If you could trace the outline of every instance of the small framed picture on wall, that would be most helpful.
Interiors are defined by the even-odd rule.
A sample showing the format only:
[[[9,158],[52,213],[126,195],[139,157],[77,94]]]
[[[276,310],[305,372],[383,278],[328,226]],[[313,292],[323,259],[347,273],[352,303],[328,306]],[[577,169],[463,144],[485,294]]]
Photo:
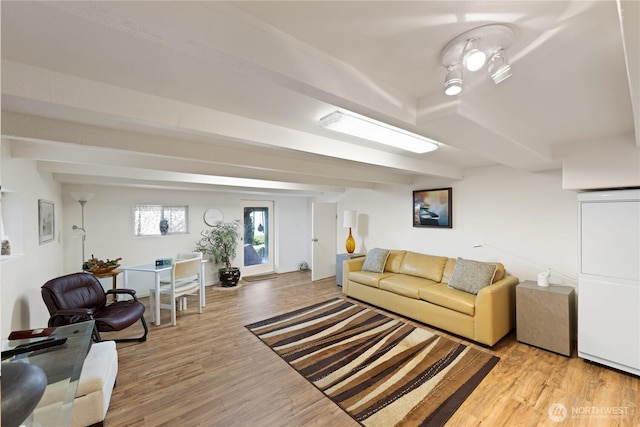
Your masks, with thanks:
[[[452,188],[441,188],[439,189],[419,190],[413,191],[413,227],[452,228]]]
[[[49,242],[54,239],[55,231],[55,221],[54,204],[53,202],[40,199],[38,203],[39,238],[39,243],[41,244]]]

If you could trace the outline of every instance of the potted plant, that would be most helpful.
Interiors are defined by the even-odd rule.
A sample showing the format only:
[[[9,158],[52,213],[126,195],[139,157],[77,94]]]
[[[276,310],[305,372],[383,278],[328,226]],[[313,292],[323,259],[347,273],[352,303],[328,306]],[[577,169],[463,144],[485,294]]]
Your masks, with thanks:
[[[196,250],[212,257],[216,265],[220,265],[224,264],[224,267],[219,269],[219,279],[222,287],[228,287],[236,286],[240,278],[240,271],[238,267],[231,267],[231,260],[235,258],[240,237],[239,229],[240,227],[240,221],[236,220],[232,222],[219,222],[215,224],[210,228],[201,232],[202,237],[196,244]]]

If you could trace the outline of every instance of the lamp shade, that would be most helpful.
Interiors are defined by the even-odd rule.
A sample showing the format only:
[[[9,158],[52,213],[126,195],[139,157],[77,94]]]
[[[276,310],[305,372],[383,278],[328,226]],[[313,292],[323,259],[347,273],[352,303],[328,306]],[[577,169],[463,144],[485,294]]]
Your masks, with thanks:
[[[354,210],[345,210],[343,216],[343,227],[348,228],[355,228],[357,223],[357,212]]]
[[[72,228],[73,233],[79,236],[84,236],[86,235],[86,231],[82,228],[75,225],[73,225]]]
[[[79,202],[82,201],[86,202],[92,199],[94,195],[94,193],[80,192],[71,192],[70,195],[73,199]]]

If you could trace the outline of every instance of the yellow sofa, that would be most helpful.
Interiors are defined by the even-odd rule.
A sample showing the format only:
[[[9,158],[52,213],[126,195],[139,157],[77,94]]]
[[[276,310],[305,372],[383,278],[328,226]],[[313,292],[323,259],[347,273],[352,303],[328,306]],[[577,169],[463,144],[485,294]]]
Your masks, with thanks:
[[[364,257],[345,260],[343,267],[343,293],[348,296],[418,321],[450,332],[488,346],[492,346],[510,331],[515,325],[515,287],[520,282],[518,278],[507,274],[502,263],[487,263],[497,266],[491,284],[482,288],[475,294],[452,288],[448,286],[456,267],[456,259],[401,250],[390,250],[382,273],[361,270],[365,261]]]

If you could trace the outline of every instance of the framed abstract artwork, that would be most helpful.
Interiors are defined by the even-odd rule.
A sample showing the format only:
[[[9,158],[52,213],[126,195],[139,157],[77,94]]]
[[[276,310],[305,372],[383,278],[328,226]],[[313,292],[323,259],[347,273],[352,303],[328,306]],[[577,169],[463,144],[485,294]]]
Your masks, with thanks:
[[[413,227],[452,228],[452,188],[441,188],[439,189],[419,190],[413,191]]]
[[[39,199],[38,204],[39,244],[47,243],[54,239],[55,231],[55,221],[54,202]]]

